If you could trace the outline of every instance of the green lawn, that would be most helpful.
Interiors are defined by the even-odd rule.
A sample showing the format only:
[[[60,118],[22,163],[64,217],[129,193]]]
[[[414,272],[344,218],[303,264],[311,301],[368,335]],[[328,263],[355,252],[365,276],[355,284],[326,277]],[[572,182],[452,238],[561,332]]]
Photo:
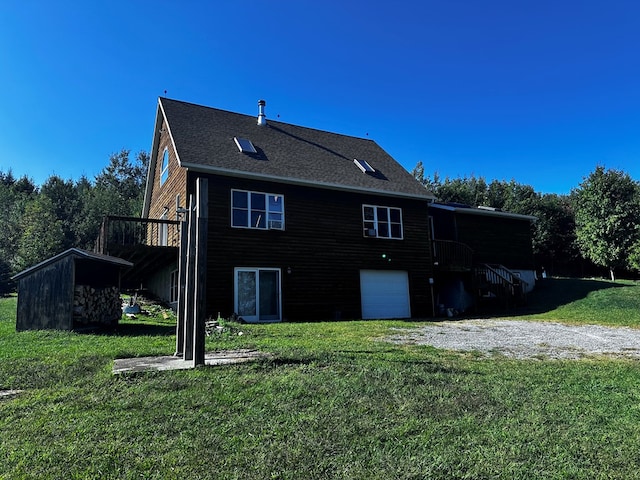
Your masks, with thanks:
[[[387,321],[256,325],[240,325],[232,333],[208,339],[207,350],[250,347],[273,353],[275,357],[255,363],[181,371],[114,376],[110,373],[114,357],[173,353],[175,337],[170,322],[161,318],[126,322],[113,334],[84,334],[64,332],[15,332],[15,298],[0,300],[0,389],[22,389],[23,394],[0,400],[0,478],[74,478],[351,479],[496,478],[513,479],[584,478],[640,478],[640,369],[634,360],[519,361],[440,351],[426,346],[397,346],[381,341],[391,327],[414,327],[416,323]],[[585,311],[587,323],[638,325],[637,285],[627,282],[612,287],[571,281],[552,283],[531,297],[547,307],[533,308],[526,318],[580,322]]]
[[[532,294],[529,299],[529,310],[534,312],[528,317],[533,319],[556,320],[571,323],[591,323],[595,324],[640,327],[640,283],[624,280],[613,282],[605,280],[580,280],[564,278],[557,279],[547,279],[545,283]]]

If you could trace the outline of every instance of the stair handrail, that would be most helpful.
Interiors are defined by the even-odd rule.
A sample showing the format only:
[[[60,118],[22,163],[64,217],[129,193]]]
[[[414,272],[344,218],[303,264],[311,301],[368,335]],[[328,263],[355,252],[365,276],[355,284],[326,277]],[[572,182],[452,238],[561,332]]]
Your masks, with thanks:
[[[528,282],[521,277],[520,275],[501,264],[492,264],[486,266],[492,267],[499,272],[500,271],[505,272],[508,276],[507,280],[513,285],[517,284],[514,280],[516,278],[522,287],[528,286]]]
[[[504,266],[497,264],[481,264],[481,268],[484,272],[486,280],[491,284],[499,286],[503,292],[511,297],[516,297],[517,294],[524,296],[525,294],[525,290],[524,285],[528,283],[513,272]],[[520,283],[515,282],[516,277]],[[500,294],[497,291],[493,293]]]

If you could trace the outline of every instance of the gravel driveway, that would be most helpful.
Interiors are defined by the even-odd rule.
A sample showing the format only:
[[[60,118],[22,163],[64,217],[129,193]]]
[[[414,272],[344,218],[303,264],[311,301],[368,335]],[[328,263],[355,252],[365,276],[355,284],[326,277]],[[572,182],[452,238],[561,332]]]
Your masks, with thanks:
[[[640,330],[626,327],[606,327],[595,325],[585,325],[575,326],[556,323],[491,319],[478,319],[432,323],[416,329],[397,329],[398,333],[386,339],[392,343],[430,345],[437,348],[462,351],[476,351],[487,355],[501,355],[512,358],[523,359],[537,358],[568,359],[577,359],[595,355],[632,358],[640,358]]]

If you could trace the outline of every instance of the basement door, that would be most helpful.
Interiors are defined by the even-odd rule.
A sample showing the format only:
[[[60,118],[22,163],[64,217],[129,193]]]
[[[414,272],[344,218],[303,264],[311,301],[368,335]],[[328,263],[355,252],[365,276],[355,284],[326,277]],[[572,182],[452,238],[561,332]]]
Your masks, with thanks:
[[[378,319],[411,318],[408,275],[407,271],[392,271],[360,270],[360,276],[362,315],[362,319]]]
[[[247,322],[276,322],[281,321],[281,274],[280,269],[250,268],[236,268],[234,272],[235,293],[234,304],[236,314]]]

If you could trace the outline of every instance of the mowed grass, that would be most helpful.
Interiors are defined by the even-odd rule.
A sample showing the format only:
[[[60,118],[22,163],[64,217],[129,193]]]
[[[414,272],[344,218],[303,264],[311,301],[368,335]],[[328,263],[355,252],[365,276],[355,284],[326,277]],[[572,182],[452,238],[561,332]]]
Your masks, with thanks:
[[[580,280],[565,278],[549,279],[531,295],[529,300],[530,308],[536,311],[529,318],[548,320],[557,320],[572,323],[586,323],[616,326],[623,326],[640,327],[640,283],[633,281],[625,280],[615,281],[588,279]]]
[[[611,359],[519,361],[502,358],[482,359],[471,354],[440,351],[427,346],[398,346],[382,341],[391,329],[417,326],[412,322],[373,321],[260,325],[235,325],[229,334],[207,338],[207,349],[257,348],[274,354],[272,358],[255,363],[181,371],[115,376],[110,373],[114,357],[173,353],[175,338],[170,323],[161,317],[124,323],[117,333],[87,334],[64,332],[15,332],[15,298],[0,300],[0,389],[21,389],[24,393],[0,400],[0,478],[53,478],[350,479],[497,478],[512,479],[585,478],[640,478],[640,370],[636,361]],[[595,290],[622,294],[603,297],[609,303],[598,323],[634,325],[619,318],[633,318],[635,303],[628,304],[627,291],[637,287],[626,283],[619,287]],[[573,295],[567,305],[549,301],[551,291],[546,298],[561,315],[582,311],[581,303],[593,301],[590,293]],[[553,320],[554,311],[536,312],[538,316]],[[617,313],[610,319],[605,313],[628,309],[626,317]],[[576,316],[562,320],[579,322]]]

